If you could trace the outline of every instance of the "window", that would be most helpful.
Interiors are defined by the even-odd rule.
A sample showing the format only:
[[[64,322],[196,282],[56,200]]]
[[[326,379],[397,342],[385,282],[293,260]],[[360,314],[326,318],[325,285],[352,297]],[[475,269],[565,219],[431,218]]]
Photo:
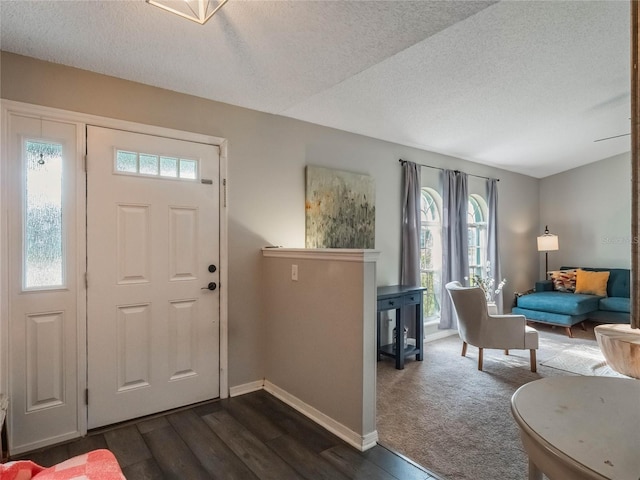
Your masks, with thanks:
[[[437,319],[440,315],[441,274],[442,260],[441,219],[440,197],[435,191],[429,188],[423,188],[421,198],[420,264],[421,280],[422,286],[427,287],[424,302],[424,317],[425,321]]]
[[[197,160],[177,158],[168,156],[161,156],[150,154],[133,152],[121,150],[117,150],[115,163],[116,173],[131,175],[151,176],[163,178],[170,178],[184,180],[197,180],[197,176],[198,164]]]
[[[62,145],[44,141],[26,140],[24,146],[25,150],[24,219],[24,257],[23,284],[25,289],[36,289],[60,287],[64,285],[63,250],[63,199],[62,190],[63,166]]]
[[[467,219],[468,231],[468,256],[470,277],[475,276],[483,277],[483,269],[486,264],[487,241],[486,226],[486,204],[482,197],[475,195],[470,195],[468,203],[468,215]]]

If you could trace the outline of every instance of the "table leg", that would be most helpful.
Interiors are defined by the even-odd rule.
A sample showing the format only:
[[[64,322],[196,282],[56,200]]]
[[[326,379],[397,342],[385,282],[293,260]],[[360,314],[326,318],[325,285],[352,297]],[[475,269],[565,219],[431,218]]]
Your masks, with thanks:
[[[529,480],[543,480],[542,472],[541,471],[533,462],[533,461],[529,460]]]
[[[416,324],[415,328],[416,334],[416,347],[418,351],[416,355],[416,361],[422,361],[424,357],[424,352],[423,331],[424,327],[423,318],[423,305],[422,301],[415,305],[416,311]],[[422,292],[419,293],[422,295]]]
[[[404,347],[404,326],[400,307],[396,311],[395,341],[396,349],[395,353],[396,355],[396,369],[404,369],[405,352]]]

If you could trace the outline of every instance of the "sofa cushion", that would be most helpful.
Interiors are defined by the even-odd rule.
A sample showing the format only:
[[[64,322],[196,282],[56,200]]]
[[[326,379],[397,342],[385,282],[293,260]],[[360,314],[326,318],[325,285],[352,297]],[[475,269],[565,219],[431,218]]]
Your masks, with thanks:
[[[599,309],[604,311],[608,311],[630,313],[630,298],[618,297],[608,297],[606,298],[602,298],[599,303]]]
[[[601,297],[593,295],[580,294],[559,292],[555,291],[547,291],[543,292],[538,292],[519,297],[517,301],[517,306],[526,309],[555,313],[569,315],[581,315],[598,309],[599,301]]]
[[[609,271],[610,273],[609,279],[607,285],[607,296],[612,297],[630,297],[630,269],[618,268],[600,268],[584,267],[581,269],[588,271]],[[568,266],[562,266],[561,270],[574,269],[578,267]]]
[[[610,275],[607,287],[607,293],[609,297],[623,297],[630,298],[630,269],[609,269]]]
[[[604,297],[607,296],[607,285],[610,274],[610,271],[605,271],[597,272],[578,269],[576,273],[576,284],[575,293],[596,295]]]

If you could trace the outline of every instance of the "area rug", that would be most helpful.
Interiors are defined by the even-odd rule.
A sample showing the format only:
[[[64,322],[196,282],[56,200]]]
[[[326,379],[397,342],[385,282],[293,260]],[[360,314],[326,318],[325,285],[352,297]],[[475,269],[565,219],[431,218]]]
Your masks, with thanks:
[[[510,400],[513,394],[520,386],[539,378],[588,374],[600,359],[596,359],[593,350],[598,348],[591,324],[586,331],[575,329],[573,338],[569,338],[562,329],[556,329],[543,325],[535,325],[540,337],[537,373],[531,373],[529,366],[529,351],[512,350],[508,356],[499,350],[484,350],[484,371],[477,371],[477,348],[469,346],[466,358],[461,356],[461,341],[457,335],[427,343],[423,361],[407,360],[404,370],[396,370],[392,359],[381,360],[377,365],[377,428],[381,445],[404,455],[447,480],[527,480],[527,456],[522,447],[519,431],[511,414]]]
[[[558,355],[546,361],[541,363],[541,365],[561,370],[579,375],[594,376],[608,376],[626,378],[630,378],[615,371],[608,366],[604,357],[601,351],[597,345],[576,345],[575,347],[564,350]]]

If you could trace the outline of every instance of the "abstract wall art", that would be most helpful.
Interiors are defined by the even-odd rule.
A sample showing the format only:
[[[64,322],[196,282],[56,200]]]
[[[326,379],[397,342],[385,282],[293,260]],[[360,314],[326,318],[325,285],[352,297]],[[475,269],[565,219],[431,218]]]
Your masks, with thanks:
[[[306,166],[306,196],[305,209],[306,229],[305,242],[306,248],[342,248],[373,249],[375,238],[375,184],[372,176],[313,166]]]

